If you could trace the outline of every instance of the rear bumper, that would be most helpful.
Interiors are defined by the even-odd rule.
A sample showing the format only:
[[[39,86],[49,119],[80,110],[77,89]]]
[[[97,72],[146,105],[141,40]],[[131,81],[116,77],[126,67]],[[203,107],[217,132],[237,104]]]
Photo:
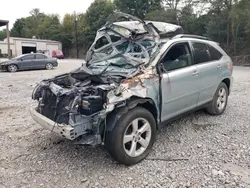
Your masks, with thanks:
[[[61,135],[61,136],[66,138],[70,140],[74,140],[76,138],[75,135],[75,131],[73,127],[69,125],[66,125],[58,124],[46,117],[37,112],[35,109],[32,108],[31,107],[30,112],[32,119],[44,128],[46,129],[54,132]]]
[[[53,66],[56,67],[58,67],[58,62],[56,60],[54,63],[53,61]]]

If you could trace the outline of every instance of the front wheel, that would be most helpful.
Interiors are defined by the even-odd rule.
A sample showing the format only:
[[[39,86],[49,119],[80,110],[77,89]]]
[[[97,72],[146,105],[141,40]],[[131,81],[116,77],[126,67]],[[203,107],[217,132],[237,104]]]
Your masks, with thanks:
[[[214,115],[219,115],[223,114],[227,106],[228,98],[229,93],[227,85],[223,82],[222,82],[217,89],[215,94],[213,100],[208,108],[206,109],[209,114]]]
[[[16,65],[9,65],[7,68],[8,72],[17,72],[18,68]]]
[[[127,165],[133,165],[139,162],[147,157],[155,141],[156,135],[156,124],[155,120],[153,116],[149,111],[145,109],[140,107],[136,107],[120,118],[116,124],[112,131],[107,132],[106,136],[105,145],[111,155],[114,159],[120,163]]]

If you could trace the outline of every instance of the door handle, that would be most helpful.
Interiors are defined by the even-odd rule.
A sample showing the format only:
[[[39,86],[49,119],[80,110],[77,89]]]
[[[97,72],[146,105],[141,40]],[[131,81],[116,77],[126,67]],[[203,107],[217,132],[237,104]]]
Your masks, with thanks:
[[[220,69],[222,68],[220,63],[217,67]]]

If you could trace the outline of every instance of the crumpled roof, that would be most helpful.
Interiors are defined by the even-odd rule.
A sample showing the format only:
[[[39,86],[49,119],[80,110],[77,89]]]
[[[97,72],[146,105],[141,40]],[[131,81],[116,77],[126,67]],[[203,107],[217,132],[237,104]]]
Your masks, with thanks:
[[[181,26],[168,23],[163,22],[149,21],[145,21],[146,24],[150,23],[154,24],[152,25],[157,29],[159,34],[162,35],[169,33],[176,32],[178,30],[182,31],[182,27]],[[115,22],[112,24],[118,26],[123,27],[132,31],[139,33],[145,33],[147,32],[144,27],[144,26],[141,22],[137,21],[124,21],[120,22]]]
[[[128,14],[120,12],[115,12],[109,16],[105,25],[100,29],[97,32],[95,40],[87,53],[86,62],[86,68],[79,69],[78,72],[73,73],[72,77],[79,80],[84,80],[86,76],[90,76],[95,80],[98,78],[102,83],[113,82],[120,82],[121,77],[126,78],[132,77],[140,72],[142,67],[147,67],[150,63],[152,58],[154,58],[162,46],[163,41],[183,32],[182,26],[180,26],[168,23],[153,21],[145,21]],[[89,69],[87,74],[85,69]],[[124,17],[127,21],[124,21]]]

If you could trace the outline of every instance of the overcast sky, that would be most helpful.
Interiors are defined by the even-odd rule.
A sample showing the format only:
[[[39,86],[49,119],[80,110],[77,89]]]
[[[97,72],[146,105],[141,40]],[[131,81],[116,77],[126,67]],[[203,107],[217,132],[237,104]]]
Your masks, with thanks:
[[[1,3],[1,7],[0,14],[0,19],[5,20],[9,20],[10,22],[10,28],[14,24],[15,20],[22,17],[26,17],[30,15],[29,13],[32,9],[37,8],[39,8],[41,12],[43,12],[47,14],[59,14],[60,16],[61,21],[62,19],[64,14],[69,13],[73,13],[74,11],[79,12],[86,12],[87,9],[94,0],[71,0],[67,1],[61,0],[39,0],[41,1],[35,0],[5,0]],[[9,4],[9,8],[4,6],[5,4]],[[4,28],[0,28],[0,30],[2,29]]]

